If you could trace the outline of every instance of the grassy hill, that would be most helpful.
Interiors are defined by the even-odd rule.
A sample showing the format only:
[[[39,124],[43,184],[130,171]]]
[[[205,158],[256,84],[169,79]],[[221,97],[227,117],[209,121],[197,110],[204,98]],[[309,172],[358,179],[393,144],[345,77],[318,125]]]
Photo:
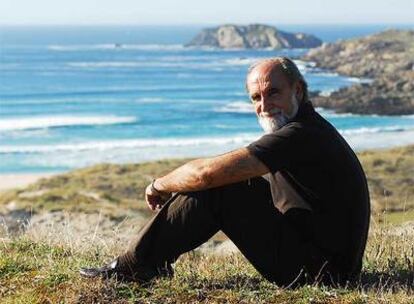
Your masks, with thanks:
[[[141,164],[116,165],[110,164],[102,164],[43,179],[23,189],[10,190],[0,193],[0,206],[6,207],[12,201],[16,208],[29,208],[35,212],[46,210],[49,211],[64,210],[76,212],[92,212],[100,210],[104,213],[116,216],[129,210],[147,212],[147,208],[144,202],[144,190],[154,177],[161,175],[182,164],[186,160],[167,160]]]
[[[0,243],[0,295],[1,303],[375,303],[413,303],[414,267],[412,245],[412,235],[397,235],[390,230],[382,229],[371,231],[362,274],[358,284],[344,288],[325,287],[316,285],[306,286],[293,290],[279,288],[263,279],[241,255],[221,256],[200,254],[196,252],[185,254],[175,265],[175,277],[171,279],[159,279],[145,286],[136,283],[122,284],[111,280],[107,281],[82,279],[77,272],[79,267],[87,265],[100,265],[118,252],[106,243],[93,242],[87,247],[75,247],[69,242],[52,240],[35,241],[23,236]]]
[[[414,253],[412,245],[414,226],[410,220],[414,220],[414,145],[390,150],[361,152],[358,156],[367,174],[375,215],[372,224],[364,262],[363,272],[357,285],[344,288],[329,288],[321,286],[307,286],[294,290],[281,289],[263,279],[240,254],[225,256],[207,254],[197,251],[186,254],[175,265],[176,276],[172,280],[160,279],[144,287],[138,283],[122,284],[113,281],[87,280],[80,278],[77,272],[80,266],[102,264],[118,254],[129,238],[119,232],[133,229],[127,219],[146,218],[151,214],[147,209],[143,199],[143,190],[152,179],[182,164],[186,160],[173,160],[131,165],[115,165],[103,164],[43,179],[23,189],[9,190],[0,194],[0,211],[5,218],[30,211],[32,221],[37,220],[38,225],[21,227],[20,233],[0,232],[0,303],[231,303],[414,303]],[[57,218],[53,225],[47,222]]]
[[[152,214],[148,210],[144,201],[144,190],[154,177],[160,176],[186,162],[188,160],[182,159],[180,160],[168,160],[139,164],[128,164],[124,165],[102,164],[43,179],[23,189],[10,190],[0,194],[0,212],[12,204],[13,209],[29,209],[33,212],[64,210],[74,212],[95,212],[99,209],[103,214],[115,217],[121,217],[137,211]],[[414,145],[405,147],[388,150],[368,151],[359,153],[358,155],[367,176],[374,210],[377,214],[385,211],[394,212],[400,212],[414,209]]]
[[[414,145],[405,147],[378,151],[368,151],[359,153],[358,155],[367,176],[372,206],[375,215],[380,216],[379,219],[385,214],[389,219],[397,220],[399,216],[403,217],[399,220],[414,220]]]

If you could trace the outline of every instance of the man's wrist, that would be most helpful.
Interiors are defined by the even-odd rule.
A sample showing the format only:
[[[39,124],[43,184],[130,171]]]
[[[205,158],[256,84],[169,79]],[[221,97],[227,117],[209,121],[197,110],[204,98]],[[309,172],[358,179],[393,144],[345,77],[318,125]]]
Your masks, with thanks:
[[[164,195],[168,192],[165,192],[161,190],[160,191],[159,185],[156,186],[155,184],[157,180],[158,179],[153,179],[152,183],[151,184],[151,190],[157,194],[160,195]]]

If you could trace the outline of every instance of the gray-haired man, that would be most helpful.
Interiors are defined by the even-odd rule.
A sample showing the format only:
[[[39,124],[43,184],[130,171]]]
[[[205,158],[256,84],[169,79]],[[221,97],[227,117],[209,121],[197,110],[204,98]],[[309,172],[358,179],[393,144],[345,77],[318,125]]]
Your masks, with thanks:
[[[155,180],[146,188],[146,199],[150,208],[159,211],[140,232],[130,248],[110,264],[99,268],[81,269],[81,274],[88,277],[105,276],[116,276],[120,279],[145,281],[161,275],[172,275],[171,264],[182,254],[199,246],[221,229],[263,276],[281,286],[304,283],[318,279],[326,283],[344,283],[355,278],[359,274],[368,231],[370,211],[369,198],[365,175],[354,153],[335,128],[317,113],[308,99],[307,84],[294,62],[284,56],[260,61],[251,67],[248,72],[246,86],[260,124],[266,134],[246,147],[215,157],[194,160]]]

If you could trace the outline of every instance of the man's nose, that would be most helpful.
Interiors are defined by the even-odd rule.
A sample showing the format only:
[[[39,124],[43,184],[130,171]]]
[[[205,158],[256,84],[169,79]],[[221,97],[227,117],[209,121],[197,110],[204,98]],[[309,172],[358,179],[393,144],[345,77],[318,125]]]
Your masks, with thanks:
[[[262,97],[261,104],[261,108],[262,112],[269,112],[271,108],[270,103],[266,97]]]

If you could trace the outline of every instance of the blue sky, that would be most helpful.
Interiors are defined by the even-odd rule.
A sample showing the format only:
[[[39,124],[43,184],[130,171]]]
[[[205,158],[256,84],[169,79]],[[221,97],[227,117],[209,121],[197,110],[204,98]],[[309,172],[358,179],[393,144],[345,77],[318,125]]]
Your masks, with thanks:
[[[414,0],[316,0],[312,1],[286,0],[238,0],[207,0],[200,1],[192,0],[67,0],[0,0],[0,24],[23,24],[27,25],[56,24],[131,24],[160,25],[240,23],[302,24],[385,24],[395,24],[414,23]]]

